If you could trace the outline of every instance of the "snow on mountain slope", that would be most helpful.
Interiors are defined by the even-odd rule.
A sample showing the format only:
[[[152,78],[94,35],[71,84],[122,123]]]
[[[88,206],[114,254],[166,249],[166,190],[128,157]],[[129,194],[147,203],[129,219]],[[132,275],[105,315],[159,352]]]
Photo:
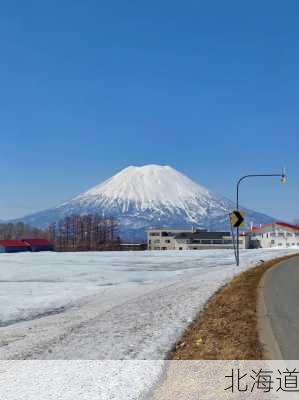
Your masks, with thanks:
[[[70,203],[82,207],[92,207],[97,206],[109,209],[119,208],[122,213],[126,213],[131,212],[133,208],[137,211],[144,211],[149,210],[157,212],[162,215],[168,212],[174,213],[178,210],[183,211],[189,218],[190,222],[196,222],[196,215],[206,215],[208,206],[217,209],[221,208],[225,209],[226,204],[222,202],[214,195],[205,188],[197,184],[184,175],[169,166],[148,165],[141,167],[129,166],[114,176],[103,183],[85,192],[73,199]],[[66,202],[63,206],[68,205]]]
[[[135,202],[139,209],[144,209],[154,207],[158,204],[163,204],[173,208],[184,208],[186,202],[194,200],[197,197],[205,196],[212,197],[209,191],[190,180],[189,178],[168,166],[147,165],[143,167],[136,167],[132,166],[128,167],[103,183],[78,196],[75,200],[84,201],[94,201],[103,197],[107,199],[107,204],[123,199],[126,207],[123,211],[128,211],[129,202]]]
[[[39,226],[44,226],[66,215],[74,213],[81,213],[95,212],[107,216],[115,216],[120,222],[121,233],[128,237],[144,236],[144,229],[155,226],[184,227],[193,225],[204,226],[213,229],[227,228],[228,222],[227,214],[234,208],[234,203],[223,197],[216,195],[204,187],[196,183],[186,176],[169,166],[147,165],[142,167],[130,166],[121,171],[113,177],[68,201],[52,209],[26,217],[22,220],[28,223]],[[247,210],[251,222],[258,223],[273,221],[270,217]]]

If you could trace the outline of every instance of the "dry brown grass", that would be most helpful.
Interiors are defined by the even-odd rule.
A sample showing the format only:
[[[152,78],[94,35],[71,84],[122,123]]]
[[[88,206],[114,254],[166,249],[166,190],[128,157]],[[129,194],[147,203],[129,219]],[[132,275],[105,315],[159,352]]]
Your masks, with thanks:
[[[287,256],[270,261],[247,271],[236,277],[213,296],[203,311],[177,344],[175,349],[170,355],[169,359],[194,360],[202,359],[207,360],[253,360],[263,359],[263,354],[262,347],[259,342],[257,326],[257,307],[258,285],[265,271],[281,261],[291,257]]]

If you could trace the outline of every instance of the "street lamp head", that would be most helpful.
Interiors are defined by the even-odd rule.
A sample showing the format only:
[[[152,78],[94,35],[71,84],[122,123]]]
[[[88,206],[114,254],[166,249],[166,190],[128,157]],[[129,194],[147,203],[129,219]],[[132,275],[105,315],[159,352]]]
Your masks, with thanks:
[[[287,177],[286,172],[284,167],[282,172],[281,179],[281,183],[284,184],[287,182]]]
[[[287,182],[287,178],[286,175],[282,175],[281,178],[281,183],[284,184]]]

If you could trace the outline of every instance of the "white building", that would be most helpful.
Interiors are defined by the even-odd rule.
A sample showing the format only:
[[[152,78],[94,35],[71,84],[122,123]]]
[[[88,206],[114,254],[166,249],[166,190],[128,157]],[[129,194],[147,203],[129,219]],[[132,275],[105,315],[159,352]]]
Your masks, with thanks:
[[[172,229],[154,229],[148,231],[148,250],[191,250],[216,249],[233,249],[233,241],[230,232],[211,232],[204,230],[194,230]],[[242,235],[239,240],[240,248],[248,248],[248,236]]]
[[[175,237],[176,235],[184,232],[189,233],[191,233],[195,230],[191,229],[190,230],[182,229],[173,229],[163,228],[161,229],[152,229],[147,231],[148,245],[148,250],[174,250],[175,248]]]
[[[266,248],[279,247],[284,248],[295,247],[299,246],[299,226],[294,225],[282,222],[274,222],[276,223],[266,225],[259,227],[253,227],[249,233],[250,237],[250,241],[251,247],[256,247]]]

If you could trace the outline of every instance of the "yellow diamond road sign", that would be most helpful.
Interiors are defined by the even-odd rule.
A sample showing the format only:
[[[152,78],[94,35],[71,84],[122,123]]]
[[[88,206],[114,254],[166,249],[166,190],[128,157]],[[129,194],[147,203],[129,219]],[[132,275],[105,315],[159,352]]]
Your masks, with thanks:
[[[244,226],[245,222],[245,213],[237,210],[235,210],[230,214],[230,218],[232,226],[236,228],[242,226]]]

